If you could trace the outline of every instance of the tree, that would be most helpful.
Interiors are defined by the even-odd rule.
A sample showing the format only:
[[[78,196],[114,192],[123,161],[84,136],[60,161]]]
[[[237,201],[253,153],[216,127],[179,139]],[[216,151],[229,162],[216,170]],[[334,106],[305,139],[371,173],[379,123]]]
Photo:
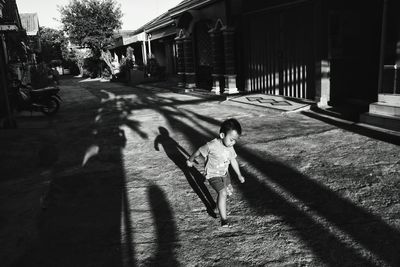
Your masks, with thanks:
[[[96,57],[100,57],[101,50],[111,44],[114,31],[120,29],[122,24],[121,20],[122,14],[120,7],[114,0],[71,0],[68,5],[60,7],[61,21],[64,29],[73,43],[82,47],[90,48]]]
[[[45,27],[40,27],[40,37],[41,47],[40,60],[49,63],[54,60],[63,60],[67,58],[67,51],[68,39],[64,35],[63,31]]]
[[[79,74],[82,78],[84,74],[83,71],[83,70],[85,59],[91,57],[91,52],[90,50],[82,49],[72,49],[71,52],[73,59],[73,60],[76,64],[79,70]]]

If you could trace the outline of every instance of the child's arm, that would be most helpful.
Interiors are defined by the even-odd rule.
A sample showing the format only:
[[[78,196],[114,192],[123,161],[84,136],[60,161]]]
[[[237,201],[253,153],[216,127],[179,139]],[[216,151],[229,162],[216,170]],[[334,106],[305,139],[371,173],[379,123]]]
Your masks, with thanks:
[[[231,165],[233,169],[237,175],[239,180],[240,180],[241,183],[244,183],[245,182],[245,178],[242,175],[240,170],[239,165],[236,159],[237,158],[233,158],[232,160],[231,158]]]
[[[190,156],[186,162],[186,163],[188,167],[192,167],[194,166],[194,162],[192,161],[196,160],[194,159],[201,155],[200,150],[199,148],[198,150],[197,150]]]

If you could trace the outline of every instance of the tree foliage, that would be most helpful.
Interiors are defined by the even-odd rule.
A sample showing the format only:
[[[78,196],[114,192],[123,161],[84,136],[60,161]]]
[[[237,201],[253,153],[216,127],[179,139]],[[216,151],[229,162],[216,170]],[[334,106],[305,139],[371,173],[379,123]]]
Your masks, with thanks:
[[[62,60],[67,58],[68,52],[67,47],[68,43],[68,39],[64,35],[63,31],[45,27],[40,27],[40,37],[41,47],[40,60],[49,63],[54,60]]]
[[[122,14],[120,7],[114,0],[71,0],[68,5],[60,7],[61,19],[62,24],[70,39],[74,44],[90,48],[94,54],[99,56],[101,50],[112,42],[112,38],[114,31],[121,28],[122,22],[121,23]]]

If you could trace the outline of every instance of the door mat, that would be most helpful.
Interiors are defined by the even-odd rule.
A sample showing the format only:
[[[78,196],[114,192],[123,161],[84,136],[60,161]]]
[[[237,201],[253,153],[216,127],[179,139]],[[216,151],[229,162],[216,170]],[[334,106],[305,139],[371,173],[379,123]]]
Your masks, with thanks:
[[[237,102],[262,107],[273,109],[285,112],[289,112],[298,111],[305,109],[309,109],[312,103],[307,102],[301,99],[290,99],[286,97],[280,96],[271,95],[263,94],[251,94],[253,95],[248,95],[229,98],[229,101]]]

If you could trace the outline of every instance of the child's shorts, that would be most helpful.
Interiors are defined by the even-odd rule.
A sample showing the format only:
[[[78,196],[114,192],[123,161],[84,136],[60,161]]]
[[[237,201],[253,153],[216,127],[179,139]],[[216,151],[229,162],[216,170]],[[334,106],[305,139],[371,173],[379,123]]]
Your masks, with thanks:
[[[208,179],[209,182],[212,188],[218,192],[220,191],[230,184],[231,184],[230,177],[228,173],[227,174],[223,176],[213,177]]]

